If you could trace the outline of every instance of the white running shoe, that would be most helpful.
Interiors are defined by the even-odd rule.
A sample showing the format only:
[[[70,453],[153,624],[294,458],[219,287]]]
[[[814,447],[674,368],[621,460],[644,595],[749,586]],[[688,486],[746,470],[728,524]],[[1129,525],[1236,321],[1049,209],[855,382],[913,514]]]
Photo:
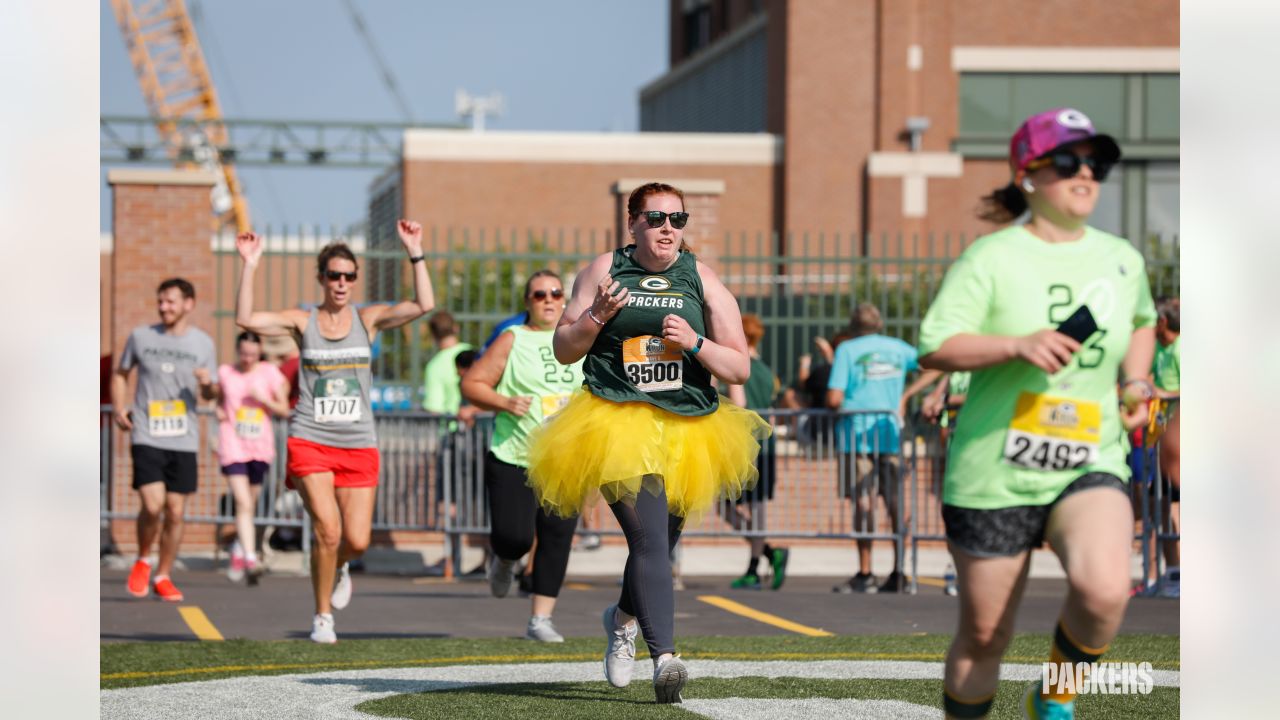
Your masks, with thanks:
[[[313,642],[325,644],[333,644],[337,642],[334,620],[332,614],[315,614],[313,621],[313,629],[311,633],[310,638]]]
[[[504,560],[495,554],[491,556],[487,574],[492,596],[499,598],[506,598],[514,579],[516,560]]]
[[[349,567],[349,563],[344,563],[338,570],[335,579],[334,587],[331,594],[331,604],[334,609],[340,610],[345,608],[349,603],[352,595],[353,585],[350,576]]]
[[[555,628],[550,617],[545,617],[531,616],[526,629],[526,639],[534,640],[539,642],[564,643],[564,638]]]
[[[638,623],[634,621],[622,627],[616,625],[616,605],[611,605],[604,611],[603,624],[607,638],[607,643],[604,661],[604,671],[606,679],[615,687],[625,687],[631,682],[635,661],[635,639],[638,633]]]
[[[688,679],[688,670],[679,656],[674,655],[655,667],[653,682],[657,704],[682,703],[681,692]]]

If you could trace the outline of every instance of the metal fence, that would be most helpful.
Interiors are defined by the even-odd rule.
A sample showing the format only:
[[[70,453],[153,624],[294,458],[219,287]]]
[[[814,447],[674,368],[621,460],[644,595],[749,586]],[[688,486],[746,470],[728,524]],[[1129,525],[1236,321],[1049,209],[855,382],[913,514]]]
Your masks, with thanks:
[[[848,324],[850,309],[859,301],[875,302],[884,317],[885,333],[916,345],[920,323],[948,267],[973,240],[963,235],[898,235],[730,233],[707,245],[705,255],[738,300],[743,312],[758,314],[767,330],[760,348],[762,359],[784,379],[794,378],[798,356],[811,351],[814,337],[830,337]],[[461,340],[479,346],[498,322],[523,310],[522,287],[531,273],[545,267],[558,271],[571,289],[574,275],[595,256],[619,246],[614,230],[425,228],[424,248],[439,308],[449,310],[458,322]],[[265,252],[258,271],[257,302],[264,308],[308,306],[321,300],[313,261],[320,244],[339,234],[310,227],[265,230]],[[404,299],[411,291],[410,277],[395,233],[355,227],[346,235],[369,239],[361,254],[361,280],[356,290],[356,302],[384,302]],[[374,374],[382,382],[419,383],[423,366],[434,350],[424,322],[380,335]],[[234,302],[240,264],[232,236],[218,237],[215,258],[215,340],[228,346],[235,333]],[[1136,244],[1146,261],[1151,288],[1155,296],[1179,294],[1179,237],[1148,237]]]
[[[945,450],[937,425],[909,421],[902,431],[901,448],[873,446],[854,453],[840,436],[854,422],[899,422],[891,413],[812,410],[769,410],[761,413],[776,431],[756,461],[762,475],[759,486],[741,502],[723,502],[698,525],[685,531],[688,537],[754,537],[892,541],[898,566],[908,569],[915,592],[920,544],[945,541],[941,518],[941,478]],[[464,535],[489,532],[489,514],[485,495],[484,462],[492,433],[492,415],[481,415],[472,428],[463,427],[451,417],[418,412],[375,414],[382,466],[373,521],[374,531],[407,530],[441,532],[446,537],[446,554],[457,568]],[[1167,513],[1166,492],[1159,482],[1158,451],[1143,454],[1133,485],[1137,517],[1135,540],[1144,556],[1145,577],[1161,577],[1161,558],[1153,553],[1161,542],[1179,539]],[[134,519],[139,509],[137,495],[132,491],[128,435],[111,428],[109,407],[102,408],[102,519]],[[216,424],[207,413],[201,415],[201,484],[187,503],[187,522],[230,524],[235,521],[216,462]],[[301,527],[305,551],[309,546],[310,526],[296,492],[284,487],[285,425],[275,423],[278,453],[255,511],[255,525],[268,528]],[[609,507],[599,502],[585,513],[580,531],[621,535]],[[870,506],[863,523],[855,525],[854,503],[860,498]],[[894,512],[876,500],[881,496],[898,501]]]

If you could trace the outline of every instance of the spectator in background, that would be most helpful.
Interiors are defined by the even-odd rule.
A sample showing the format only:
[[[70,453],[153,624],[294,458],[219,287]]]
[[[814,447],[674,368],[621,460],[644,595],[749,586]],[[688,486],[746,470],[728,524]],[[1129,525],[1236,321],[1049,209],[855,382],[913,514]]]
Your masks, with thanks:
[[[759,344],[766,330],[756,314],[743,314],[742,324],[750,358],[750,376],[745,384],[727,386],[728,397],[735,405],[757,411],[771,408],[780,389],[780,383],[774,372],[759,356]],[[776,442],[771,434],[756,459],[759,479],[755,487],[741,496],[731,504],[726,503],[727,519],[736,530],[752,529],[764,524],[765,502],[773,499],[776,475]],[[760,561],[765,561],[772,570],[771,587],[775,591],[782,586],[789,557],[788,548],[771,547],[763,536],[747,537],[751,552],[746,573],[730,583],[733,588],[760,589]],[[753,510],[756,506],[760,509],[753,524]]]
[[[821,336],[814,337],[813,342],[818,351],[818,361],[815,365],[810,354],[802,354],[798,359],[797,381],[784,391],[779,406],[788,409],[826,409],[827,387],[834,358],[834,347],[851,338],[847,330],[840,330],[829,340]],[[801,415],[796,425],[795,439],[802,445],[808,445],[825,436],[830,424],[826,416]]]
[[[440,310],[431,317],[428,323],[437,351],[426,364],[424,370],[424,395],[422,405],[425,410],[439,414],[456,415],[461,404],[461,395],[455,361],[456,356],[463,351],[471,350],[472,346],[459,340],[454,318],[447,310]]]
[[[853,337],[837,347],[828,385],[827,406],[838,411],[873,411],[837,419],[836,434],[842,496],[854,501],[854,531],[875,532],[874,505],[877,494],[883,497],[896,534],[906,525],[908,509],[903,501],[899,449],[906,373],[917,369],[917,351],[908,343],[879,334],[883,327],[880,311],[870,303],[860,303],[852,313],[849,330]],[[836,592],[901,592],[905,586],[896,553],[893,571],[878,590],[872,569],[870,540],[858,540],[859,573],[832,590]]]
[[[289,385],[288,403],[290,411],[296,406],[299,396],[299,390],[297,382],[300,364],[300,358],[298,346],[291,336],[269,336],[262,339],[262,349],[267,361],[275,364]]]
[[[1164,430],[1159,436],[1159,465],[1164,485],[1165,512],[1175,533],[1180,533],[1180,402],[1180,299],[1168,296],[1157,299],[1156,347],[1152,370],[1152,378],[1158,403],[1157,418],[1164,421]],[[1161,595],[1172,597],[1180,596],[1180,541],[1169,540],[1162,543],[1167,567],[1161,587]]]

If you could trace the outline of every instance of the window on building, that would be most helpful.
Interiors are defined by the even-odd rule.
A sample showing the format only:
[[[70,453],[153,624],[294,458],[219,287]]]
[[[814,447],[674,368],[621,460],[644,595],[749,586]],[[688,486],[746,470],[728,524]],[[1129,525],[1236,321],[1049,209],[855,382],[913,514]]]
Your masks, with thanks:
[[[1162,241],[1169,242],[1179,233],[1179,165],[1175,163],[1153,163],[1147,166],[1145,214],[1144,222],[1146,235],[1159,237]]]
[[[684,49],[686,57],[710,43],[711,35],[711,8],[709,0],[684,0]]]

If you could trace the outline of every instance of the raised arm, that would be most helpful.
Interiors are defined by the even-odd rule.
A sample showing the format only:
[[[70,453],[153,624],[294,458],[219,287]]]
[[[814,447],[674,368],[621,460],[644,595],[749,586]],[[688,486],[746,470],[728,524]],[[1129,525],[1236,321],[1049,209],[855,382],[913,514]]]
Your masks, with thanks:
[[[410,261],[413,272],[414,298],[410,301],[403,301],[393,305],[375,305],[364,308],[360,314],[371,334],[404,325],[431,311],[435,306],[434,293],[422,249],[422,227],[418,222],[402,219],[397,222],[397,231]]]
[[[553,351],[558,362],[567,365],[577,362],[589,351],[600,330],[629,301],[629,292],[607,274],[612,261],[612,253],[606,253],[597,257],[576,277],[571,298],[560,320],[553,337]]]
[[[301,333],[308,315],[300,310],[294,309],[277,312],[262,311],[256,312],[253,309],[254,276],[263,252],[263,238],[255,233],[248,232],[237,235],[236,246],[243,262],[236,302],[236,324],[240,327],[263,336],[277,336]]]
[[[700,351],[694,356],[705,368],[728,385],[744,384],[750,375],[750,357],[737,301],[723,284],[716,273],[699,261],[696,268],[702,279],[708,333]],[[664,317],[664,338],[679,343],[685,350],[692,350],[697,342],[697,335],[683,318],[673,314]]]

